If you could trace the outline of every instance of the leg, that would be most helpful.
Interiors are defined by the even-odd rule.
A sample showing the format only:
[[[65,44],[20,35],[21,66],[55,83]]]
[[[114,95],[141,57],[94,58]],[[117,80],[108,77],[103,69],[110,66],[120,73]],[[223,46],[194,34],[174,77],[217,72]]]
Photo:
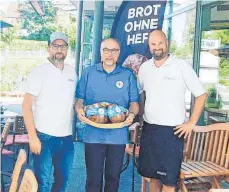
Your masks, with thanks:
[[[162,187],[161,182],[160,181],[156,179],[150,178],[150,192],[160,192]]]
[[[175,192],[175,187],[171,186],[169,186],[163,185],[162,192]]]
[[[106,145],[102,144],[86,143],[85,144],[85,153],[86,171],[87,175],[86,186],[86,192],[102,192],[103,179],[103,175],[104,163],[106,151]]]
[[[64,192],[66,191],[67,183],[69,178],[70,172],[72,168],[74,152],[74,145],[72,140],[72,136],[67,136],[69,137],[58,138],[59,142],[60,143],[54,146],[59,148],[55,149],[55,154],[53,155],[54,175],[54,183],[52,187],[52,191],[55,192]]]
[[[146,192],[146,181],[144,177],[141,177],[141,192]]]
[[[50,175],[51,175],[50,173],[52,169],[52,159],[50,147],[50,144],[48,140],[46,141],[42,141],[41,139],[42,147],[40,155],[37,155],[33,154],[33,159],[34,171],[36,178],[38,182],[38,191],[41,192],[46,192],[50,191],[50,179],[51,179]]]
[[[124,156],[125,150],[125,145],[108,145],[108,149],[106,153],[105,173],[105,183],[104,192],[118,192],[120,176],[123,163]]]

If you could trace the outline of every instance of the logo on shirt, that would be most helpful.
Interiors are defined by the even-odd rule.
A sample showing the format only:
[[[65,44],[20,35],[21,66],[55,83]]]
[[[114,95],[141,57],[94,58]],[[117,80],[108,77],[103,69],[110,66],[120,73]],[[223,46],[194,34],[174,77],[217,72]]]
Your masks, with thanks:
[[[175,77],[165,76],[164,75],[164,79],[169,80],[176,80]]]
[[[157,171],[157,174],[164,176],[168,175],[167,174],[167,173],[159,171]]]
[[[116,81],[116,87],[118,88],[122,88],[124,84],[123,81]]]
[[[74,82],[74,79],[68,79],[68,81],[73,82]]]

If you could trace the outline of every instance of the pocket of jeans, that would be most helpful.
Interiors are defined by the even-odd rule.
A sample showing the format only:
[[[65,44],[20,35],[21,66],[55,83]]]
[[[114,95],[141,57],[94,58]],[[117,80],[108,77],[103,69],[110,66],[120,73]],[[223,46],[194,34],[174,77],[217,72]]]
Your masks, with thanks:
[[[41,141],[45,141],[49,140],[52,136],[49,135],[44,133],[38,132],[37,131],[37,135],[40,140]]]

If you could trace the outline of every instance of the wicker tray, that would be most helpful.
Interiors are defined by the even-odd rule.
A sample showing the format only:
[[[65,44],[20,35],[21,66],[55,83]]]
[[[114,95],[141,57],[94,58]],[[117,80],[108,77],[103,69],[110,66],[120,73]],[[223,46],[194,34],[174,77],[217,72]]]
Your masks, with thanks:
[[[90,125],[98,128],[109,129],[117,129],[125,127],[124,122],[118,123],[103,124],[97,123],[94,122],[85,117],[84,120],[84,122]]]

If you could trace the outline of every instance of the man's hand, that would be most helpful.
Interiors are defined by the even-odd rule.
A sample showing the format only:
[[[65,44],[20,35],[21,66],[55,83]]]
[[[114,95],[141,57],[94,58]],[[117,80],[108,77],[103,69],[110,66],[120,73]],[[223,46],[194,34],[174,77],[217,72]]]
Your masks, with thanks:
[[[124,125],[127,126],[132,124],[135,117],[136,116],[132,113],[129,113],[125,121],[124,120]]]
[[[40,154],[41,150],[41,143],[38,137],[36,136],[32,137],[29,137],[29,141],[30,151],[35,154],[38,155]]]
[[[215,56],[219,56],[219,51],[215,49],[212,49],[208,51]]]
[[[84,109],[82,108],[79,109],[75,112],[77,112],[77,116],[78,118],[81,122],[85,122],[85,117],[86,119]]]
[[[174,128],[175,132],[174,133],[176,136],[177,134],[179,138],[180,137],[184,136],[184,138],[188,137],[191,133],[195,126],[195,123],[193,123],[189,121],[180,125],[176,126],[176,128]]]

